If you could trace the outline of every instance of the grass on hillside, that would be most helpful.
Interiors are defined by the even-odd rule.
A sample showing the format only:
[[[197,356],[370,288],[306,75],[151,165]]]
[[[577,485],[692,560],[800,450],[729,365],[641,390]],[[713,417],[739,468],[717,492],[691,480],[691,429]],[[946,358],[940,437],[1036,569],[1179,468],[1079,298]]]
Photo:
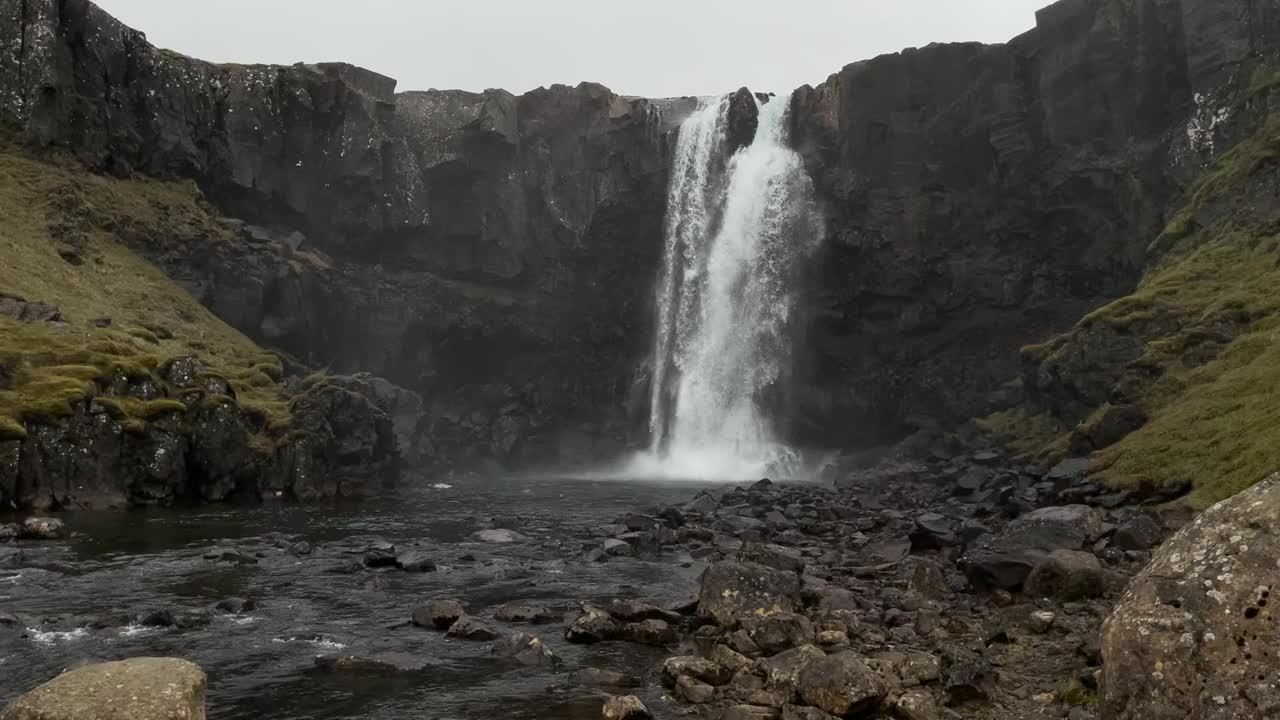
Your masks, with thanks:
[[[1144,340],[1145,353],[1134,365],[1147,369],[1154,379],[1142,388],[1140,402],[1149,419],[1145,425],[1116,444],[1094,454],[1092,466],[1101,479],[1117,487],[1154,489],[1191,485],[1190,505],[1200,509],[1241,491],[1280,469],[1280,217],[1269,202],[1250,207],[1245,186],[1264,172],[1274,173],[1280,153],[1280,116],[1274,114],[1254,136],[1227,153],[1193,186],[1188,203],[1151,249],[1160,256],[1134,292],[1089,314],[1068,334],[1022,349],[1026,358],[1043,360],[1072,342],[1072,333],[1102,322]],[[1230,209],[1230,215],[1209,221],[1204,219],[1211,202]],[[1040,447],[1060,450],[1066,446],[1061,437]]]
[[[196,354],[211,373],[229,381],[241,404],[259,416],[264,427],[287,428],[289,414],[279,383],[283,373],[280,360],[222,322],[159,270],[120,243],[113,232],[125,228],[136,235],[205,242],[232,242],[192,184],[106,178],[89,174],[68,159],[35,159],[9,138],[0,140],[0,292],[59,306],[66,324],[24,323],[0,317],[0,439],[24,436],[24,424],[71,413],[71,403],[101,392],[117,376],[158,378],[156,372],[169,359]],[[181,409],[173,400],[144,401],[118,397],[104,402],[112,414],[135,421],[132,426]],[[71,235],[82,263],[73,265],[59,254],[68,250],[68,241],[51,237],[51,226],[60,237]],[[108,328],[92,321],[110,317]]]

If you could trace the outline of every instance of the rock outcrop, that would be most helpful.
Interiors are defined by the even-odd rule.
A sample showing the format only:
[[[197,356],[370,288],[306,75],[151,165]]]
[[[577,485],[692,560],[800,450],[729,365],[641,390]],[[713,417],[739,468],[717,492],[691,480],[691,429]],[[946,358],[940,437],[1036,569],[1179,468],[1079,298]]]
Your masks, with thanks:
[[[1034,29],[1004,45],[933,45],[850,65],[817,87],[798,90],[793,103],[794,141],[806,158],[832,228],[808,298],[810,313],[808,434],[817,440],[892,439],[931,421],[983,416],[1019,399],[1018,391],[1002,386],[1020,375],[1018,348],[1066,329],[1103,301],[1128,293],[1143,272],[1147,249],[1207,160],[1231,147],[1258,117],[1236,103],[1274,58],[1280,11],[1275,4],[1222,0],[1159,2],[1062,0],[1038,12]],[[828,422],[834,416],[863,422]]]
[[[416,454],[426,463],[464,464],[490,457],[525,461],[597,459],[644,435],[642,365],[649,346],[652,289],[660,254],[671,132],[695,103],[621,97],[598,85],[556,86],[527,93],[395,92],[394,80],[346,64],[225,67],[160,50],[86,0],[0,0],[0,119],[20,126],[28,143],[66,148],[96,171],[193,179],[220,210],[246,220],[233,247],[134,240],[212,309],[254,338],[341,373],[368,370],[422,395],[427,419]],[[1234,105],[1268,65],[1280,28],[1273,2],[1063,0],[1039,12],[1036,28],[1004,45],[936,45],[857,63],[792,97],[793,140],[804,156],[828,216],[828,236],[803,293],[807,333],[794,376],[800,386],[787,432],[808,444],[841,446],[895,440],[922,426],[984,414],[1017,402],[1018,347],[1066,329],[1090,308],[1132,290],[1144,267],[1146,246],[1163,226],[1181,191],[1207,160],[1229,148],[1257,118]],[[754,132],[750,93],[737,92],[734,135],[741,143]]]
[[[135,658],[122,661],[87,665],[68,672],[31,691],[0,712],[0,720],[203,720],[206,716],[205,699],[207,684],[205,673],[196,665],[184,660],[168,658]]]
[[[1280,636],[1275,609],[1280,582],[1274,547],[1280,532],[1280,476],[1275,476],[1204,512],[1158,550],[1151,564],[1132,581],[1123,599],[1104,626],[1102,640],[1103,666],[1102,705],[1105,719],[1114,720],[1241,720],[1276,716],[1280,711],[1280,656],[1274,651]]]

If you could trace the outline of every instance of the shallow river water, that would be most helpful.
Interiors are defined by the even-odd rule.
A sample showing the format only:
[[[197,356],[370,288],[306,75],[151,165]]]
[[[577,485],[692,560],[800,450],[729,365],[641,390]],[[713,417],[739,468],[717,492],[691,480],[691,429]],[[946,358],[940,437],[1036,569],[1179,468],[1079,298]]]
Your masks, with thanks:
[[[700,487],[683,483],[507,478],[404,490],[398,496],[344,505],[278,505],[66,515],[73,538],[63,542],[22,544],[22,565],[0,570],[0,611],[16,614],[28,629],[0,634],[0,706],[65,669],[88,661],[149,655],[185,657],[208,672],[210,718],[349,718],[438,720],[599,718],[601,693],[570,682],[567,671],[596,666],[646,678],[640,697],[661,707],[656,670],[668,652],[627,643],[575,646],[563,641],[563,625],[508,625],[492,619],[493,609],[509,602],[562,609],[571,621],[580,602],[607,603],[614,598],[641,598],[661,605],[691,598],[703,565],[688,558],[584,560],[584,549],[599,545],[591,530],[633,510],[690,499]],[[461,641],[407,623],[413,608],[444,596],[462,599],[469,612],[501,632],[531,631],[539,635],[565,660],[562,672],[522,667],[491,655],[490,644]],[[439,566],[437,573],[406,573],[396,569],[335,574],[331,569],[360,559],[369,542],[377,539],[428,552]],[[316,669],[316,657],[330,655],[407,657],[415,671],[350,675]],[[157,610],[209,612],[210,623],[193,629],[138,627],[128,619]],[[491,544],[476,541],[471,533],[491,526],[492,518],[518,516],[527,543]],[[211,611],[215,604],[228,597],[254,598],[259,607],[239,616]],[[206,559],[210,553],[234,547],[257,564]],[[313,545],[312,554],[297,556],[286,550],[300,540]]]

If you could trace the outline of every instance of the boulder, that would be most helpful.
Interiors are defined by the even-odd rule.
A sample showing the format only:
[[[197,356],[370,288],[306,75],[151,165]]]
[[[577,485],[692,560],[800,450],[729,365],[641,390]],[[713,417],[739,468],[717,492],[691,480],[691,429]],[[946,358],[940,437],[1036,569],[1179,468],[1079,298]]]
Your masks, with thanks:
[[[910,536],[913,550],[928,550],[939,549],[952,546],[957,543],[956,522],[945,516],[933,512],[920,515],[915,520],[915,527]]]
[[[1116,529],[1111,538],[1110,545],[1121,550],[1147,550],[1159,544],[1163,537],[1163,530],[1160,524],[1148,514],[1140,513],[1122,524]]]
[[[621,556],[630,556],[635,554],[635,550],[631,544],[625,541],[617,539],[607,539],[602,542],[601,548],[606,555],[618,557]]]
[[[602,709],[602,715],[607,720],[649,720],[653,717],[642,701],[637,696],[610,696],[606,701]]]
[[[560,665],[562,661],[539,637],[526,633],[517,633],[494,642],[493,653],[502,657],[509,658],[527,666],[556,667]]]
[[[1001,534],[967,551],[960,563],[972,585],[980,589],[1018,590],[1035,567],[1055,550],[1080,550],[1090,541],[1101,535],[1103,529],[1101,519],[1096,511],[1083,505],[1040,508],[1014,519]]]
[[[1039,598],[1049,598],[1063,602],[1101,597],[1116,583],[1111,572],[1105,569],[1096,556],[1086,552],[1067,550],[1055,550],[1037,565],[1025,581],[1024,590],[1027,595]]]
[[[465,615],[465,609],[460,601],[449,599],[432,601],[428,606],[415,609],[412,614],[412,623],[416,626],[434,628],[438,630],[446,630],[458,620]]]
[[[514,623],[544,624],[561,622],[564,618],[561,613],[542,607],[536,607],[505,605],[494,611],[494,618],[503,622]]]
[[[566,640],[573,643],[590,644],[615,639],[620,631],[620,626],[607,611],[591,606],[584,606],[580,615],[566,630],[565,634]]]
[[[206,717],[205,699],[207,683],[205,673],[196,665],[184,660],[169,658],[134,658],[122,661],[87,665],[65,673],[20,697],[0,714],[0,720],[202,720]]]
[[[745,563],[752,563],[779,570],[802,573],[806,566],[806,562],[797,551],[777,545],[752,542],[746,542],[740,549],[737,556],[739,561]]]
[[[663,684],[669,687],[675,687],[679,679],[684,676],[688,676],[713,686],[719,686],[728,683],[732,676],[732,670],[708,659],[694,656],[679,656],[668,658],[663,664],[661,673]]]
[[[937,704],[931,694],[921,689],[914,689],[906,692],[895,700],[892,705],[893,716],[902,720],[937,720],[940,716]]]
[[[683,675],[677,679],[675,690],[676,695],[690,704],[705,704],[714,699],[716,691],[714,687],[687,675]]]
[[[493,544],[508,544],[528,541],[529,538],[517,532],[507,529],[487,529],[473,533],[473,537],[478,541]]]
[[[63,521],[54,518],[30,517],[24,520],[19,527],[17,538],[31,540],[54,540],[63,539],[68,535]]]
[[[382,567],[392,567],[396,565],[397,559],[397,550],[393,544],[383,541],[375,541],[366,548],[363,557],[363,564],[367,567],[373,568]]]
[[[639,677],[613,671],[592,667],[588,667],[573,672],[570,676],[571,681],[580,685],[621,688],[631,688],[642,687],[644,683]]]
[[[743,87],[730,96],[725,137],[728,145],[727,150],[730,154],[744,147],[751,145],[755,137],[759,124],[759,106],[755,97],[748,88]]]
[[[679,623],[682,619],[679,613],[663,609],[648,603],[634,600],[623,601],[615,600],[609,607],[608,612],[616,619],[623,622],[641,622],[647,620],[660,620],[674,625]]]
[[[787,612],[782,612],[769,615],[761,619],[751,618],[744,622],[752,639],[764,654],[771,655],[793,648],[815,642],[815,632],[812,622],[803,615]]]
[[[1280,652],[1275,651],[1280,642],[1280,572],[1275,552],[1280,543],[1280,475],[1276,475],[1204,512],[1161,546],[1148,566],[1131,581],[1120,603],[1104,624],[1102,634],[1103,675],[1101,703],[1104,717],[1110,720],[1239,720],[1280,717]]]
[[[805,704],[816,707],[837,716],[857,716],[875,707],[887,693],[885,682],[868,664],[866,658],[852,652],[844,652],[809,663],[800,678],[798,686],[799,693]]]
[[[994,680],[990,664],[982,657],[959,647],[947,648],[942,654],[940,666],[940,684],[954,704],[986,699]]]
[[[636,623],[628,623],[620,627],[615,634],[614,638],[657,647],[662,647],[676,643],[679,639],[678,630],[662,620],[652,619]]]
[[[753,705],[736,705],[727,708],[721,716],[721,720],[779,720],[781,711],[772,707]]]
[[[772,690],[785,692],[789,695],[797,691],[802,678],[807,672],[811,664],[826,657],[822,650],[812,645],[806,645],[776,655],[758,662],[757,669],[764,674],[766,686]]]
[[[699,612],[726,626],[734,624],[738,618],[751,615],[762,616],[779,612],[793,612],[799,603],[800,579],[795,572],[778,570],[754,563],[720,562],[709,567],[703,574],[699,596]]]
[[[433,572],[437,569],[434,561],[426,552],[420,551],[406,551],[396,555],[394,559],[394,564],[399,568],[407,572]]]
[[[467,615],[463,615],[450,625],[446,634],[449,637],[471,641],[490,641],[499,637],[497,632],[477,619]]]

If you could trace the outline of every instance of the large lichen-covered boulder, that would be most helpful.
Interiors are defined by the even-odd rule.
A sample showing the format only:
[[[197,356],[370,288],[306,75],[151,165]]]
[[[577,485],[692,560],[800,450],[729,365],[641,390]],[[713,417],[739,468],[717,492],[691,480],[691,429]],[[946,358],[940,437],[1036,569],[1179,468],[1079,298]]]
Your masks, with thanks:
[[[753,563],[721,562],[708,567],[703,576],[699,596],[699,612],[725,626],[731,626],[744,617],[766,617],[773,614],[794,612],[799,602],[800,580],[796,573],[778,570]]]
[[[206,717],[205,698],[207,683],[205,673],[196,665],[184,660],[169,658],[134,658],[128,660],[90,665],[66,673],[23,695],[0,714],[0,720],[202,720]]]
[[[1276,611],[1280,596],[1280,564],[1276,549],[1280,543],[1280,474],[1209,509],[1160,548],[1150,565],[1131,582],[1126,595],[1103,627],[1103,717],[1109,720],[1248,720],[1280,716],[1280,615]]]

